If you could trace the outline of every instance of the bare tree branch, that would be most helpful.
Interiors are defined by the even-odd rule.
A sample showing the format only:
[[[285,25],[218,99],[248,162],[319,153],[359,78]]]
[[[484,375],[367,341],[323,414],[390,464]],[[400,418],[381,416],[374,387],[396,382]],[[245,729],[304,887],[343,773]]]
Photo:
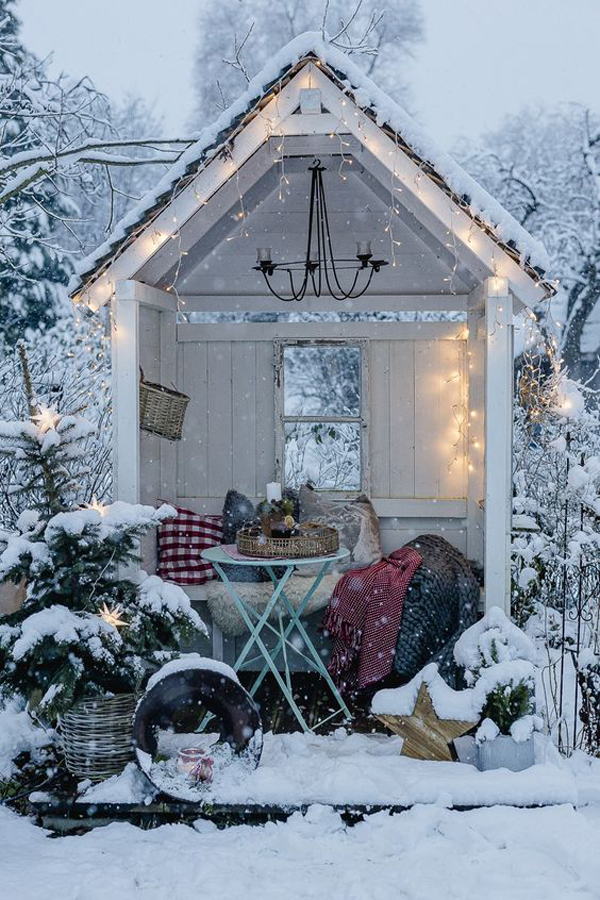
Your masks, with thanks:
[[[246,66],[241,57],[242,53],[251,34],[254,28],[255,23],[253,20],[248,30],[241,42],[238,42],[237,34],[234,34],[234,54],[233,59],[223,59],[224,63],[241,72],[247,83],[249,83],[250,79]]]

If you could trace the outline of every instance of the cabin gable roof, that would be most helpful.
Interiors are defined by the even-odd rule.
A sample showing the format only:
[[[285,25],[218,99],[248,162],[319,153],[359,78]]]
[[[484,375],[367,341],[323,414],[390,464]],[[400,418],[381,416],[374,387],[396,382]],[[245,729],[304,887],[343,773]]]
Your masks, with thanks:
[[[250,152],[250,134],[259,145],[277,133],[277,125],[298,109],[301,88],[310,86],[322,89],[323,107],[350,128],[369,150],[377,152],[406,159],[405,186],[431,206],[440,219],[447,221],[466,249],[476,233],[491,274],[508,275],[512,288],[522,302],[530,306],[554,292],[553,284],[544,277],[549,264],[546,251],[509,213],[471,178],[448,154],[438,148],[417,123],[369,79],[345,54],[323,41],[317,33],[305,33],[287,44],[248,85],[247,91],[198,136],[160,180],[118,224],[108,239],[78,266],[69,286],[71,295],[97,309],[110,298],[116,280],[130,278],[199,205],[205,205],[220,185],[235,175],[243,161],[243,150],[238,148],[245,140]],[[156,229],[156,222],[163,222],[171,209],[177,210],[170,228]],[[207,179],[207,172],[217,160],[224,169],[218,178]],[[202,176],[214,188],[198,190]],[[505,263],[503,270],[495,271],[498,260]],[[125,266],[125,254],[132,256]],[[342,109],[348,104],[349,114]]]

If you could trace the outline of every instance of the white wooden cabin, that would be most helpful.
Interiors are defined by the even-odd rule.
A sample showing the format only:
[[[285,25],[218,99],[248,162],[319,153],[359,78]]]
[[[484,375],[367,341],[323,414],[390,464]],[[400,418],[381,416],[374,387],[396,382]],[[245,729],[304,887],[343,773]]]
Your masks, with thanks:
[[[343,54],[311,35],[302,35],[282,50],[249,85],[246,93],[209,128],[117,229],[112,238],[84,263],[72,296],[95,312],[108,305],[111,311],[115,439],[115,498],[152,504],[164,500],[201,512],[218,513],[229,487],[262,499],[267,481],[284,481],[281,355],[287,342],[312,341],[356,346],[361,356],[360,423],[362,461],[356,491],[370,495],[380,519],[384,553],[393,550],[421,532],[440,532],[468,556],[485,566],[484,606],[510,606],[511,459],[513,350],[513,314],[534,306],[552,291],[543,274],[544,252],[538,245]],[[302,259],[305,254],[310,163],[322,160],[335,257],[355,257],[355,241],[371,240],[374,254],[387,260],[362,298],[342,302],[308,293],[301,302],[283,303],[269,293],[262,274],[254,269],[257,247],[272,247],[273,259]],[[182,440],[176,444],[139,430],[139,367],[150,380],[177,387],[191,397]],[[319,321],[312,313],[390,313],[389,321]],[[245,314],[287,314],[281,321],[244,321]],[[236,313],[238,321],[219,321],[221,313]],[[288,321],[300,311],[305,321]]]

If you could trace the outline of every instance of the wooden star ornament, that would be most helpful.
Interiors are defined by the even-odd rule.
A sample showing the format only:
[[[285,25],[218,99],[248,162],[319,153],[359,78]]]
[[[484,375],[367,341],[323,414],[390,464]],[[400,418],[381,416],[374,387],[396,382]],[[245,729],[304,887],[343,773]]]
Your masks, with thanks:
[[[450,744],[454,739],[465,734],[475,726],[475,722],[440,718],[435,711],[427,685],[424,681],[420,687],[412,715],[375,714],[377,718],[390,730],[404,739],[400,754],[414,759],[451,761],[456,758]]]

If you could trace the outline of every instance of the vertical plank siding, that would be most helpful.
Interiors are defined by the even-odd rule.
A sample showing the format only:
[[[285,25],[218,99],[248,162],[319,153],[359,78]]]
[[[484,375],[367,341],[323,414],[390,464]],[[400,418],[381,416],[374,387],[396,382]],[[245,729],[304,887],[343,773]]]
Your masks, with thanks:
[[[369,431],[371,493],[374,498],[466,498],[465,444],[456,419],[466,420],[468,399],[465,342],[461,340],[375,340],[368,345],[369,365],[370,426]],[[274,473],[274,390],[273,345],[270,340],[210,340],[178,343],[177,383],[190,397],[184,436],[177,449],[177,495],[186,498],[221,498],[233,487],[253,497],[261,496]],[[455,444],[457,459],[453,461]]]
[[[390,376],[389,409],[390,452],[389,471],[390,497],[415,497],[415,407],[416,403],[415,368],[415,342],[407,342],[391,341],[389,345],[389,368]]]
[[[232,374],[232,346],[230,342],[218,341],[207,345],[208,367],[207,381],[208,401],[208,425],[206,437],[208,444],[208,496],[224,496],[233,483],[233,419]]]
[[[371,492],[374,497],[390,497],[390,380],[389,341],[377,341],[370,344],[371,412],[369,442],[371,465]]]
[[[179,343],[178,348],[178,382],[190,397],[183,438],[177,448],[177,496],[188,498],[222,498],[232,486],[252,497],[263,494],[266,483],[272,479],[274,464],[274,416],[273,355],[271,342],[207,341]]]
[[[187,410],[183,439],[178,445],[178,496],[208,496],[209,485],[208,476],[209,469],[208,450],[208,383],[207,344],[198,342],[178,346],[178,378],[183,390],[190,398]]]

